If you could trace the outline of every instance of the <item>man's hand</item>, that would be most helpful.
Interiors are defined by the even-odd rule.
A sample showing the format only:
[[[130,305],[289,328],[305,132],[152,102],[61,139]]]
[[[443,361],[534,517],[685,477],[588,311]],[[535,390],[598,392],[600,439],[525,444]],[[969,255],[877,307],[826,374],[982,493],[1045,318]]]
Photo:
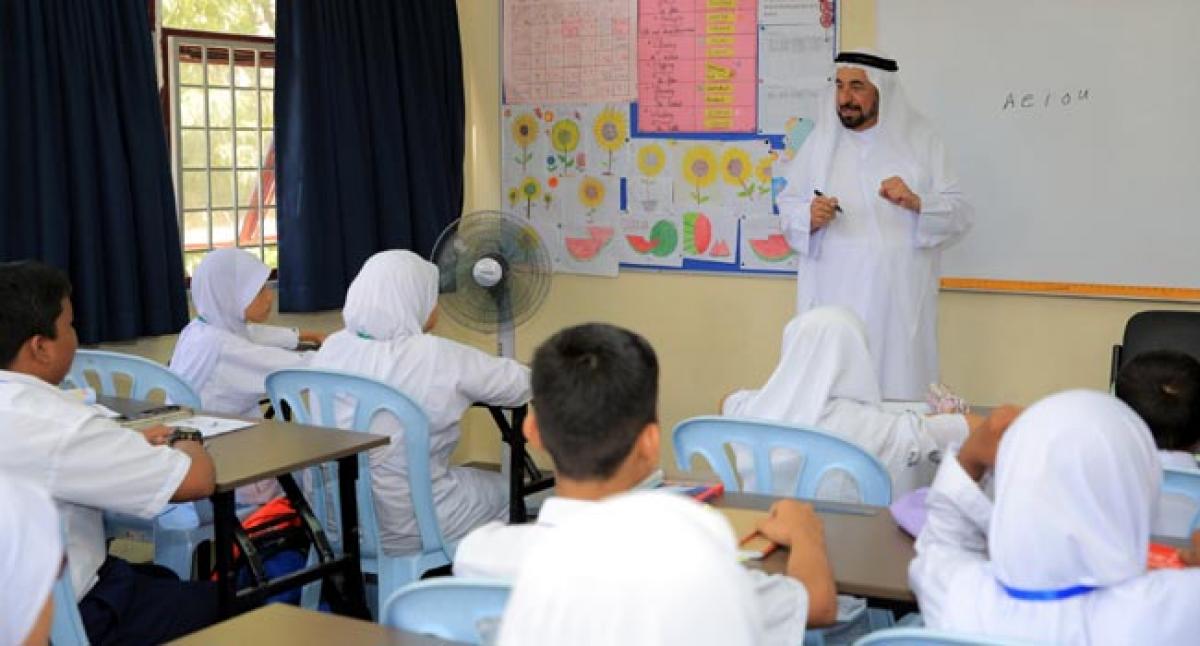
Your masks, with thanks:
[[[299,341],[302,343],[310,343],[318,345],[323,344],[328,335],[323,332],[312,330],[299,330]]]
[[[996,408],[987,418],[972,426],[970,433],[958,453],[958,461],[969,476],[978,481],[986,472],[994,467],[1000,441],[1005,432],[1022,409],[1011,404]]]
[[[879,194],[887,201],[917,213],[921,211],[921,200],[907,185],[899,176],[893,176],[886,179],[881,183]]]
[[[810,204],[810,232],[815,232],[824,227],[836,217],[836,209],[838,202],[837,197],[815,196]]]
[[[1200,530],[1192,533],[1191,540],[1191,548],[1184,548],[1179,550],[1179,556],[1186,566],[1191,567],[1200,567]]]
[[[166,445],[169,438],[172,433],[172,429],[163,425],[156,425],[141,430],[141,432],[148,443],[154,446],[159,446]]]
[[[792,499],[784,499],[774,502],[770,508],[768,517],[759,522],[757,530],[773,542],[786,547],[801,547],[795,543],[803,543],[803,548],[824,550],[824,538],[822,521],[815,513],[811,504]]]

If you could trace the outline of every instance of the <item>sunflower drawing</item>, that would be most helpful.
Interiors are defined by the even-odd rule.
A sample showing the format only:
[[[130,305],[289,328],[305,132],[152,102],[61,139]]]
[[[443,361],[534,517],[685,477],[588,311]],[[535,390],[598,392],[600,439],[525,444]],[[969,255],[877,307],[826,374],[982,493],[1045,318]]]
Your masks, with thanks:
[[[564,171],[576,165],[574,153],[579,144],[580,138],[580,132],[578,124],[572,119],[561,119],[553,124],[550,134],[552,147],[557,152],[556,161],[561,164]],[[556,170],[551,164],[551,171]]]
[[[522,172],[526,171],[527,164],[532,158],[533,154],[528,148],[536,141],[538,134],[538,124],[534,116],[529,113],[522,113],[515,118],[511,125],[513,140],[522,151],[513,159],[522,166]]]
[[[530,176],[523,179],[518,189],[521,199],[526,200],[527,208],[526,214],[528,219],[531,218],[531,204],[540,197],[542,191],[541,184],[536,178]]]
[[[724,151],[721,161],[721,171],[724,182],[729,185],[742,189],[737,193],[738,197],[753,198],[756,186],[752,181],[748,183],[754,171],[749,155],[745,150],[731,145]]]
[[[666,163],[666,154],[662,147],[656,143],[646,145],[639,149],[637,161],[638,168],[641,174],[648,177],[654,177],[660,174],[664,168]]]
[[[700,189],[709,186],[716,180],[718,171],[716,155],[710,147],[705,145],[698,145],[692,147],[685,153],[682,164],[683,175],[686,181],[696,187],[691,195],[698,205],[708,201],[709,197],[702,194]]]
[[[603,203],[605,198],[606,190],[604,183],[592,176],[585,176],[579,184],[578,193],[579,201],[589,209],[589,216],[593,214]]]
[[[601,149],[608,152],[608,159],[605,165],[604,175],[612,175],[612,162],[613,154],[618,151],[624,146],[628,129],[625,115],[620,111],[607,105],[598,115],[594,123],[593,134],[597,144]]]
[[[765,195],[770,193],[772,189],[773,179],[773,166],[778,156],[778,152],[772,151],[771,153],[761,158],[756,165],[755,170],[755,174],[758,184],[757,191],[759,195]]]

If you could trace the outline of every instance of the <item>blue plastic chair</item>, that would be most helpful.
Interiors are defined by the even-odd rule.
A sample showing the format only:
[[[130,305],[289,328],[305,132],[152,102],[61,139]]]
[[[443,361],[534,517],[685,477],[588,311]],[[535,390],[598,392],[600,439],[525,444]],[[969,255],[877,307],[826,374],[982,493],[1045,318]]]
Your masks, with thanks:
[[[167,402],[197,409],[201,408],[201,400],[188,383],[164,366],[153,361],[137,356],[113,352],[93,350],[77,350],[66,379],[78,388],[90,387],[85,373],[90,372],[96,373],[99,395],[117,396],[118,392],[113,377],[118,374],[123,375],[130,380],[129,399],[148,400],[152,392],[159,390],[163,392]]]
[[[183,519],[180,523],[163,524],[164,514],[153,520],[111,512],[104,513],[107,538],[119,538],[154,544],[155,563],[173,570],[182,580],[191,578],[193,554],[200,543],[213,538],[210,502],[206,501],[182,504],[172,510],[172,519]],[[147,401],[154,391],[162,391],[167,402],[197,409],[201,407],[200,398],[187,383],[164,366],[141,357],[108,351],[78,350],[65,380],[78,388],[90,387],[86,374],[95,372],[99,395],[118,396],[114,375],[122,375],[130,381],[129,398]],[[208,520],[202,523],[201,515]]]
[[[728,491],[741,491],[734,466],[727,455],[726,446],[730,444],[744,445],[753,453],[755,485],[759,491],[773,491],[773,478],[769,457],[772,450],[787,449],[803,455],[804,460],[792,496],[800,498],[815,498],[822,479],[831,472],[842,471],[855,480],[863,503],[880,506],[891,505],[892,487],[890,476],[878,459],[855,445],[823,432],[769,421],[711,416],[701,416],[682,421],[672,432],[677,467],[690,472],[691,459],[699,453],[715,471]]]
[[[444,577],[410,584],[392,594],[385,603],[381,615],[381,623],[398,629],[432,636],[439,639],[470,644],[484,644],[494,637],[511,592],[511,582],[453,577]]]
[[[380,609],[388,596],[432,569],[450,564],[457,545],[445,542],[438,523],[433,498],[429,461],[430,451],[428,418],[420,407],[393,387],[378,381],[349,373],[300,368],[275,371],[266,378],[266,390],[276,410],[281,410],[284,402],[291,408],[294,422],[337,429],[335,402],[353,405],[352,431],[367,432],[376,414],[386,413],[395,417],[404,429],[403,437],[409,488],[422,545],[419,551],[404,555],[386,555],[382,553],[367,454],[359,454],[359,476],[356,487],[363,572],[377,574],[376,608]],[[338,502],[335,469],[311,468],[309,472],[313,510],[326,528],[330,518],[341,520]],[[315,585],[305,590],[304,604],[310,608],[315,602]],[[311,407],[315,403],[321,418],[314,419]],[[338,538],[330,541],[338,550]]]
[[[52,622],[50,639],[54,646],[88,646],[89,642],[82,622],[70,577],[70,569],[65,567],[52,588],[54,609]]]
[[[923,628],[892,628],[871,633],[855,642],[853,646],[924,646],[931,645],[962,646],[1015,646],[1031,643],[1007,639],[940,631]]]
[[[1189,531],[1193,532],[1200,528],[1200,472],[1173,469],[1165,468],[1163,472],[1162,492],[1166,494],[1178,495],[1186,497],[1197,506],[1197,512],[1192,521]]]

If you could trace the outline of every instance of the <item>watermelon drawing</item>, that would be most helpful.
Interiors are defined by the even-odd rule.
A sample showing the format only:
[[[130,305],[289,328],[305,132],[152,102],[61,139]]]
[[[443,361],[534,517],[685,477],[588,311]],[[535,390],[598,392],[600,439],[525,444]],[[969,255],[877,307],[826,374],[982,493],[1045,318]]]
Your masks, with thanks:
[[[590,237],[581,238],[564,237],[564,245],[569,255],[577,261],[588,261],[594,259],[613,237],[614,229],[610,227],[590,226],[586,228]]]
[[[688,212],[683,215],[684,251],[690,255],[703,255],[708,249],[712,240],[712,222],[705,214],[696,212]]]
[[[762,260],[766,262],[779,262],[786,261],[794,255],[794,251],[790,247],[782,234],[773,234],[764,239],[750,239],[748,242],[753,252]]]
[[[656,222],[651,228],[649,238],[637,235],[627,235],[626,239],[631,248],[640,255],[653,255],[659,257],[667,257],[675,251],[679,243],[677,227],[668,220],[663,219]]]
[[[723,240],[719,240],[712,248],[710,255],[717,258],[725,258],[730,256],[730,250],[727,243]]]

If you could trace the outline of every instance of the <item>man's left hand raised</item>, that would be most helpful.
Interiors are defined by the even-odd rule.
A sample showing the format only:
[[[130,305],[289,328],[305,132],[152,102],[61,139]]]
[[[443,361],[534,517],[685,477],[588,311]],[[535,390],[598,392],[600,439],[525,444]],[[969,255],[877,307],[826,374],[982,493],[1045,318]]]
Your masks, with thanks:
[[[915,212],[919,213],[921,209],[921,198],[915,194],[899,176],[893,176],[884,180],[881,184],[879,193],[881,197],[894,204]]]

